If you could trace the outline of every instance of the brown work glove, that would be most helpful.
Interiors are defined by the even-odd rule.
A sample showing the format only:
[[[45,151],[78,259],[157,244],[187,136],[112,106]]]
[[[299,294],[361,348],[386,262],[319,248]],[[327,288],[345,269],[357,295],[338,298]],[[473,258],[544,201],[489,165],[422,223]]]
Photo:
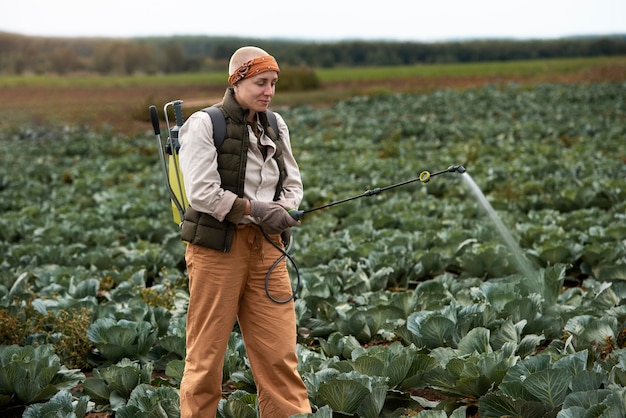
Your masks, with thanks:
[[[225,219],[235,224],[240,223],[243,218],[246,206],[247,199],[237,197],[234,202],[232,207],[228,214],[225,217]]]
[[[292,217],[285,208],[276,202],[270,202],[250,201],[251,215],[259,219],[259,226],[268,234],[279,234],[290,227],[298,225],[300,223]]]

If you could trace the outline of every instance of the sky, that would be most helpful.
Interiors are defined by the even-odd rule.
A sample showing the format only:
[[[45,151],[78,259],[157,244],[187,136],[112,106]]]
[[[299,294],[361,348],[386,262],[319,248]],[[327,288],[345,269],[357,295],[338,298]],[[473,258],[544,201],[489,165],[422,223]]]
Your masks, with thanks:
[[[270,38],[316,41],[365,40],[386,40],[432,42],[465,39],[550,39],[578,35],[626,34],[626,0],[407,0],[403,1],[379,0],[318,0],[310,1],[288,0],[109,0],[105,2],[85,0],[9,0],[4,3],[0,17],[0,31],[26,35],[56,37],[108,37],[117,38],[151,36],[196,35],[249,37],[266,39]]]

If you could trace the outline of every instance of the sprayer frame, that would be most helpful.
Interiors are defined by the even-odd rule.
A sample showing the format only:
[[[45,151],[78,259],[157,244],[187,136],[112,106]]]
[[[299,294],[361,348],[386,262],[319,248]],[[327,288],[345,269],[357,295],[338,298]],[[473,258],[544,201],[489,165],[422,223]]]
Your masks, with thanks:
[[[167,127],[168,135],[166,142],[164,143],[161,137],[160,130],[160,122],[156,106],[152,105],[149,108],[150,116],[157,142],[159,154],[160,163],[163,173],[165,182],[172,202],[182,223],[185,211],[184,203],[174,190],[171,183],[169,169],[165,154],[177,156],[179,147],[177,135],[179,130],[182,125],[182,100],[176,100],[168,102],[164,105],[163,109],[165,121]],[[179,173],[178,158],[173,158],[170,164],[174,164],[174,171],[176,178],[178,189],[183,192],[183,181]],[[172,128],[168,115],[168,108],[173,106],[177,123]],[[176,133],[176,138],[173,137]]]

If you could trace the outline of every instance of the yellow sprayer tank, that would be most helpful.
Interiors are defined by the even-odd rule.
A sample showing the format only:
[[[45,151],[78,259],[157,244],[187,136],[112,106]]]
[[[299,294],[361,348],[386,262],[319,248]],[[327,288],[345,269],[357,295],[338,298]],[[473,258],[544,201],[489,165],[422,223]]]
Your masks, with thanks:
[[[168,157],[168,181],[169,181],[171,190],[173,194],[184,210],[188,207],[188,202],[185,191],[183,178],[180,170],[178,153],[174,153]],[[181,215],[174,200],[171,198],[171,203],[174,222],[179,225],[182,222]]]

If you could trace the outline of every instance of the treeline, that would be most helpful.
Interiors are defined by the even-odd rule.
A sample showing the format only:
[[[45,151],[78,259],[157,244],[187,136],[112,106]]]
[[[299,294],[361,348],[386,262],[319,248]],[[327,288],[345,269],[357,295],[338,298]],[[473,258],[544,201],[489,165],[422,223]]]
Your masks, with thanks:
[[[461,63],[487,61],[504,61],[572,57],[582,57],[626,55],[626,35],[601,37],[567,38],[555,40],[482,40],[435,43],[377,41],[351,41],[325,42],[198,36],[181,36],[122,39],[110,38],[51,38],[26,36],[0,32],[0,73],[5,74],[49,73],[66,74],[81,72],[105,74],[172,73],[225,70],[227,60],[235,49],[243,45],[252,44],[269,50],[282,65],[322,68],[364,66],[408,65],[420,63]]]

